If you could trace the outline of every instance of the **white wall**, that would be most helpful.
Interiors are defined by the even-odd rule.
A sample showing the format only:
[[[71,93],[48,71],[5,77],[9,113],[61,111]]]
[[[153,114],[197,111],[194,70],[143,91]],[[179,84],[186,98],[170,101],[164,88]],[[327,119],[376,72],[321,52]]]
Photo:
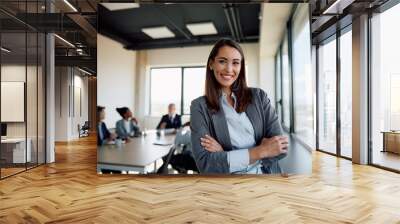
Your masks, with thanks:
[[[75,97],[74,95],[75,101],[75,107],[74,105],[75,112],[72,121],[72,130],[71,135],[72,133],[73,138],[79,138],[78,127],[78,123],[81,127],[85,122],[86,121],[88,121],[88,108],[89,104],[88,99],[88,77],[86,76],[81,76],[79,73],[74,76],[74,80],[75,92],[74,91]],[[80,99],[78,98],[78,94],[76,90],[80,90]],[[81,101],[79,106],[79,100]]]
[[[286,3],[263,3],[261,8],[261,12],[262,18],[260,24],[259,59],[259,72],[259,87],[266,91],[272,103],[275,105],[275,55],[279,46],[281,42],[290,13],[292,8],[292,4]]]
[[[70,124],[68,122],[69,116],[69,90],[70,80],[69,71],[68,67],[56,67],[55,70],[55,117],[55,136],[54,134],[55,141],[69,141]]]
[[[56,73],[55,82],[55,141],[68,141],[79,138],[78,128],[78,124],[82,126],[86,120],[88,122],[88,77],[82,75],[84,74],[75,68],[67,67],[56,67],[55,72]],[[81,90],[79,94],[77,90]],[[79,108],[79,107],[81,107],[81,114]]]
[[[112,128],[115,127],[115,122],[120,119],[120,115],[114,110],[118,107],[126,106],[134,110],[135,100],[135,84],[136,80],[135,76],[136,72],[136,52],[124,49],[122,45],[108,38],[98,34],[97,39],[97,105],[105,106],[106,117],[105,122],[108,128]]]

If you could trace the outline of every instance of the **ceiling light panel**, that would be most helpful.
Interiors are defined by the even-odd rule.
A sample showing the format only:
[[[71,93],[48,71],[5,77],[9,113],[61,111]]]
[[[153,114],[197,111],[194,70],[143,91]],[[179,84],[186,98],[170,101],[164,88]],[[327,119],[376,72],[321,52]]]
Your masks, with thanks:
[[[218,33],[213,23],[212,22],[209,22],[205,23],[197,23],[187,24],[186,26],[189,31],[194,35],[196,36],[203,35],[214,35]]]
[[[164,26],[160,27],[146,28],[142,28],[142,32],[143,32],[147,35],[154,39],[169,38],[175,37],[175,35],[168,27]]]

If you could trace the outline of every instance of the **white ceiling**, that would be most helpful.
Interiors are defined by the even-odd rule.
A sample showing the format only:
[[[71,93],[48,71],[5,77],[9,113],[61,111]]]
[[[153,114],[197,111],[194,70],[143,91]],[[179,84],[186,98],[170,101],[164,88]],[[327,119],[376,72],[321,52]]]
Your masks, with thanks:
[[[279,46],[285,31],[287,21],[288,21],[292,7],[292,3],[264,3],[261,7],[261,12],[260,35],[260,41],[259,39],[260,47],[260,57],[267,56],[275,56],[277,50]]]

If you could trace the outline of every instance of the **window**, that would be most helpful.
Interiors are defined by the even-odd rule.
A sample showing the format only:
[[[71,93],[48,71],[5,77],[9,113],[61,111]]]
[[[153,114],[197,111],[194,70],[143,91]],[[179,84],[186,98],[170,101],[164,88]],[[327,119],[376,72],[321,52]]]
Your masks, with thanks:
[[[282,46],[282,96],[283,118],[283,125],[286,129],[290,130],[291,115],[290,108],[290,91],[291,87],[290,82],[289,56],[288,47],[288,37],[287,32]]]
[[[340,149],[341,155],[350,158],[352,157],[352,37],[351,26],[349,31],[341,35],[340,40],[340,105],[341,137],[340,139],[341,145]]]
[[[400,20],[400,3],[383,12],[375,15],[371,18],[372,40],[372,53],[371,57],[372,61],[371,86],[371,119],[372,123],[371,127],[372,141],[372,163],[378,165],[393,169],[400,170],[400,158],[399,154],[393,153],[389,146],[390,143],[395,149],[399,149],[400,134],[391,135],[387,135],[389,141],[384,141],[384,137],[382,132],[400,131],[400,105],[398,97],[400,94],[400,65],[398,57],[400,50],[400,43],[399,45],[400,34],[399,30],[393,27],[397,27]],[[389,145],[384,146],[383,142],[385,142]]]
[[[150,111],[152,116],[160,116],[167,113],[167,108],[170,103],[175,103],[178,113],[181,109],[181,83],[182,81],[181,68],[156,68],[151,70],[151,107]]]
[[[200,96],[204,95],[205,87],[205,83],[206,71],[205,67],[197,67],[193,68],[183,68],[183,97],[182,95],[183,101],[183,114],[190,114],[190,107],[191,101],[195,99]]]
[[[293,93],[294,101],[294,131],[298,137],[308,145],[313,148],[315,147],[314,120],[314,102],[315,82],[311,70],[311,51],[310,30],[308,5],[304,4],[297,9],[293,19],[293,87],[294,95]]]
[[[318,73],[319,77],[318,90],[318,105],[319,109],[318,120],[318,148],[321,150],[336,154],[336,94],[336,81],[336,41],[335,37],[332,37],[332,40],[326,43],[320,44],[318,51],[318,59],[319,69]]]
[[[160,116],[167,113],[168,104],[175,103],[177,112],[181,114],[190,114],[190,104],[192,100],[200,96],[204,95],[205,77],[205,67],[175,67],[173,68],[152,68],[150,75],[151,89],[150,98],[151,96],[150,112],[151,116]]]

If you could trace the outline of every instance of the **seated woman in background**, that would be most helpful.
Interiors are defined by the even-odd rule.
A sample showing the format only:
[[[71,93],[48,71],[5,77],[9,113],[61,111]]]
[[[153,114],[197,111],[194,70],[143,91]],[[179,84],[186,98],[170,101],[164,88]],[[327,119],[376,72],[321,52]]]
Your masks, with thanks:
[[[97,125],[97,143],[99,146],[111,141],[115,140],[116,137],[115,134],[109,132],[109,131],[106,126],[106,125],[103,121],[105,118],[105,107],[99,106],[97,106],[97,120],[98,118]]]
[[[122,107],[116,109],[119,114],[121,115],[122,119],[116,122],[116,132],[118,136],[118,138],[129,141],[129,138],[132,137],[136,136],[140,134],[140,129],[137,122],[136,118],[132,117],[132,112],[126,107]]]
[[[100,146],[111,142],[115,140],[116,139],[116,135],[114,133],[110,133],[110,132],[107,128],[105,123],[103,121],[105,118],[105,107],[99,106],[97,106],[97,120],[98,118],[97,125],[97,142],[98,146]],[[121,173],[121,171],[117,170],[102,169],[101,171],[103,174],[110,173]]]
[[[268,173],[282,173],[278,161],[287,155],[288,143],[288,138],[282,135],[282,131],[279,119],[266,93],[258,88],[249,88],[246,82],[245,61],[242,49],[238,43],[229,39],[222,39],[214,45],[207,62],[205,89],[205,95],[192,101],[191,106],[191,134],[193,154],[198,168],[201,173],[251,173],[255,174]]]

